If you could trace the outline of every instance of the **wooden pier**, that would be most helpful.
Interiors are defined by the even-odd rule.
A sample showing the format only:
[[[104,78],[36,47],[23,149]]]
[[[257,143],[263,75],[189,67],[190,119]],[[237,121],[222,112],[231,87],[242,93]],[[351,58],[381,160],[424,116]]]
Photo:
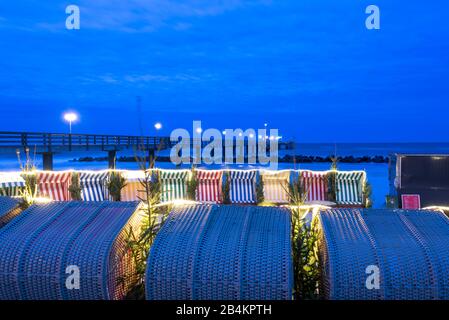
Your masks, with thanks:
[[[80,134],[48,133],[24,132],[6,132],[0,131],[0,154],[14,154],[18,151],[23,152],[28,150],[33,153],[35,152],[42,155],[44,170],[53,170],[53,160],[54,154],[59,153],[77,151],[103,151],[108,153],[109,165],[110,168],[115,168],[116,158],[117,152],[123,150],[138,150],[148,152],[150,156],[154,156],[156,150],[161,150],[171,147],[170,137],[132,136],[116,135]]]
[[[156,151],[170,148],[178,142],[170,142],[170,137],[142,136],[110,135],[88,134],[48,133],[24,132],[8,132],[0,131],[0,155],[10,155],[14,154],[18,151],[24,153],[27,149],[31,153],[42,155],[43,166],[44,170],[53,170],[53,159],[55,154],[61,153],[87,151],[104,152],[108,152],[108,158],[109,168],[114,169],[116,165],[117,152],[125,150],[135,150],[148,152],[149,159],[154,158]],[[291,150],[295,148],[294,142],[285,142],[277,141],[279,150]],[[210,142],[201,141],[202,148]]]

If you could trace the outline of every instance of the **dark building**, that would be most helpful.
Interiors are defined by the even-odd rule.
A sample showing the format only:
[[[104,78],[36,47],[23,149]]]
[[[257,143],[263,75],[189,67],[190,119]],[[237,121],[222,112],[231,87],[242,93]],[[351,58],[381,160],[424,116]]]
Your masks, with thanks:
[[[420,195],[421,207],[436,206],[449,206],[449,154],[441,155],[405,154],[396,154],[390,156],[389,169],[389,174],[390,194],[397,204],[402,208],[401,195]]]

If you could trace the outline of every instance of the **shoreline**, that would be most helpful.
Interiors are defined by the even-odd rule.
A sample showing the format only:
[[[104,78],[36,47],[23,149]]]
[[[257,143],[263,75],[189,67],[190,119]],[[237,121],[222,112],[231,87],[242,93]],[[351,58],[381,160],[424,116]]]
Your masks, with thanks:
[[[286,155],[278,158],[278,163],[332,163],[332,157],[330,156],[322,157],[324,156],[310,156],[298,155],[294,156],[290,155]],[[339,163],[350,163],[354,164],[361,163],[389,163],[389,157],[378,155],[375,156],[343,156],[337,157]],[[107,162],[109,158],[105,157],[81,157],[69,160],[69,162],[83,163],[102,162]],[[134,163],[139,161],[135,157],[129,156],[122,156],[117,158],[116,162],[129,163]],[[160,156],[156,158],[157,162],[171,162],[170,157],[164,156]],[[147,156],[146,161],[150,160]],[[192,157],[190,161],[193,161]],[[234,163],[236,160],[234,157]],[[247,161],[247,158],[244,159]]]

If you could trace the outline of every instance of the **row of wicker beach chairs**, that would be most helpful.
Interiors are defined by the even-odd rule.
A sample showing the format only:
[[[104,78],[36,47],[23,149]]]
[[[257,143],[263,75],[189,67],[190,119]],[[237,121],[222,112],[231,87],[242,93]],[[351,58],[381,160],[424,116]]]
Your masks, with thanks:
[[[150,250],[145,277],[146,298],[154,300],[174,299],[269,300],[291,300],[293,295],[293,274],[291,224],[291,213],[288,208],[207,204],[191,204],[174,207],[158,234]],[[81,299],[124,299],[131,288],[135,269],[134,260],[125,244],[129,229],[138,232],[143,218],[140,202],[53,202],[34,205],[14,217],[0,229],[0,300]],[[339,208],[322,210],[317,216],[321,230],[319,245],[320,269],[320,297],[328,299],[449,299],[449,220],[443,213],[435,211],[380,210]],[[17,201],[0,197],[0,217],[7,216],[17,209]]]
[[[198,184],[195,200],[203,202],[216,203],[222,203],[225,179],[229,179],[229,199],[232,204],[256,204],[256,191],[258,180],[263,182],[264,201],[275,203],[289,203],[288,185],[300,178],[307,193],[306,202],[323,201],[328,201],[330,192],[334,192],[335,196],[333,200],[337,205],[346,206],[360,206],[364,205],[363,192],[363,186],[366,180],[366,173],[362,171],[353,171],[349,172],[337,171],[335,175],[335,182],[330,184],[329,171],[289,170],[276,171],[260,170],[194,170]],[[72,171],[56,172],[47,172],[37,171],[37,181],[40,195],[56,201],[66,201],[70,200],[69,188],[72,175]],[[154,171],[158,176],[162,188],[161,197],[161,202],[165,202],[187,198],[187,181],[192,178],[192,170],[168,170],[158,169]],[[100,201],[109,200],[108,191],[106,185],[110,176],[111,171],[79,171],[79,177],[82,190],[82,200],[87,201]],[[139,192],[142,188],[140,181],[145,178],[145,173],[141,171],[124,170],[120,171],[128,183],[122,190],[121,201],[137,201],[139,197]],[[10,174],[4,175],[0,174],[0,195],[9,196],[18,196],[25,183],[20,173]]]

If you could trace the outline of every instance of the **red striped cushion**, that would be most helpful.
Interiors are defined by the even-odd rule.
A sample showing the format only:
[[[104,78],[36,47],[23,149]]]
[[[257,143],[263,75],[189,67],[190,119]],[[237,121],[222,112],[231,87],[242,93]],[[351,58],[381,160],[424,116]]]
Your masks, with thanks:
[[[307,201],[325,201],[327,193],[327,182],[326,173],[320,172],[305,171],[301,171],[301,177],[304,189],[307,190]]]

